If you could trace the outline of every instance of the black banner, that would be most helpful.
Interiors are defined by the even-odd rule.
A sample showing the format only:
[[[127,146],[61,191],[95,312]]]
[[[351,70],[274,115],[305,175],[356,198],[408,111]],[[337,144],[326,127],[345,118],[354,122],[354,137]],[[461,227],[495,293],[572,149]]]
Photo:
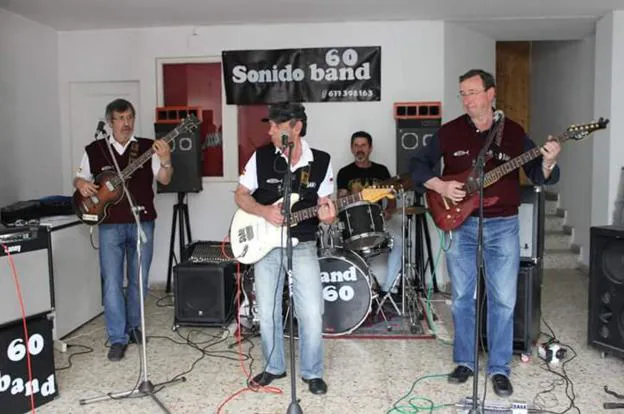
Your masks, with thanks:
[[[289,101],[296,102],[379,101],[381,92],[381,47],[336,47],[332,48],[316,48],[269,50],[222,51],[222,60],[227,104],[246,105],[275,103]]]

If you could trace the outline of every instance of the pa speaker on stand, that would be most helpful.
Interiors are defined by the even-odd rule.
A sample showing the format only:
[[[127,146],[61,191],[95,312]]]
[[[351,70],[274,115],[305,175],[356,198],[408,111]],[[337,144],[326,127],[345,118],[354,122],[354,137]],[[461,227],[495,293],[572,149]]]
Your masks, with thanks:
[[[185,131],[172,141],[171,160],[174,172],[172,179],[169,184],[165,185],[158,183],[157,188],[158,193],[190,193],[202,191],[202,162],[201,127],[190,131]],[[160,107],[156,109],[155,137],[160,138],[172,130],[190,114],[194,115],[201,121],[202,112],[199,107]]]
[[[190,221],[188,207],[186,203],[186,194],[190,192],[198,192],[202,190],[202,164],[201,127],[182,133],[172,142],[171,162],[174,170],[171,181],[167,185],[157,184],[157,192],[162,193],[177,193],[177,203],[173,208],[166,290],[168,294],[171,290],[176,228],[178,228],[179,253],[178,262],[182,260],[183,252],[187,241],[192,241]],[[202,112],[199,107],[173,106],[175,107],[160,107],[156,109],[155,134],[156,138],[163,136],[176,127],[183,119],[192,114],[201,121]]]
[[[397,175],[409,174],[411,159],[421,150],[428,146],[433,136],[441,126],[442,120],[441,102],[433,101],[431,102],[400,102],[394,103],[394,118],[396,122],[396,155]],[[416,272],[421,279],[423,286],[426,272],[428,267],[432,278],[433,292],[439,292],[433,259],[430,234],[425,214],[417,214],[415,218],[414,240],[408,240],[408,247],[414,241],[414,258]],[[423,206],[422,194],[415,192],[413,198],[415,207]],[[427,255],[425,259],[425,248]]]

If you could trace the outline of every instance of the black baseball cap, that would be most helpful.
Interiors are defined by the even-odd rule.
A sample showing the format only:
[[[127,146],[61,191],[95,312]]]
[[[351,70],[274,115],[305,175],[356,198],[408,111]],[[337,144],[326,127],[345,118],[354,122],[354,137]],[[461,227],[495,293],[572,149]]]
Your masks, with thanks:
[[[262,119],[263,122],[273,121],[277,123],[282,123],[294,119],[303,120],[307,120],[305,109],[303,105],[299,103],[277,103],[269,106],[269,111],[268,116]]]

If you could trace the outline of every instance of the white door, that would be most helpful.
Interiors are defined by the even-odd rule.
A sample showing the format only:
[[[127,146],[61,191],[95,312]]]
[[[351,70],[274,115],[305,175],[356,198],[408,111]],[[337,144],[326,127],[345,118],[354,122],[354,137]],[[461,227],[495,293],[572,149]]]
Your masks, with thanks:
[[[74,82],[70,84],[70,138],[72,177],[78,168],[84,149],[93,139],[98,122],[105,119],[105,109],[107,104],[118,98],[122,98],[131,102],[137,110],[137,118],[135,125],[141,125],[139,118],[139,81],[122,81],[120,82]]]

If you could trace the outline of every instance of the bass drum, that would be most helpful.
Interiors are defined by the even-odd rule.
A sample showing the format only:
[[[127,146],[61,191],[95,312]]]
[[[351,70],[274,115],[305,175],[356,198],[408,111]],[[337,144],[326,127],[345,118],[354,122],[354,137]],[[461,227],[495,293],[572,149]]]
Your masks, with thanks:
[[[325,336],[335,336],[348,335],[359,327],[365,320],[371,310],[372,300],[372,291],[368,266],[364,260],[354,252],[345,250],[333,250],[329,254],[319,258],[324,302],[323,331]]]

